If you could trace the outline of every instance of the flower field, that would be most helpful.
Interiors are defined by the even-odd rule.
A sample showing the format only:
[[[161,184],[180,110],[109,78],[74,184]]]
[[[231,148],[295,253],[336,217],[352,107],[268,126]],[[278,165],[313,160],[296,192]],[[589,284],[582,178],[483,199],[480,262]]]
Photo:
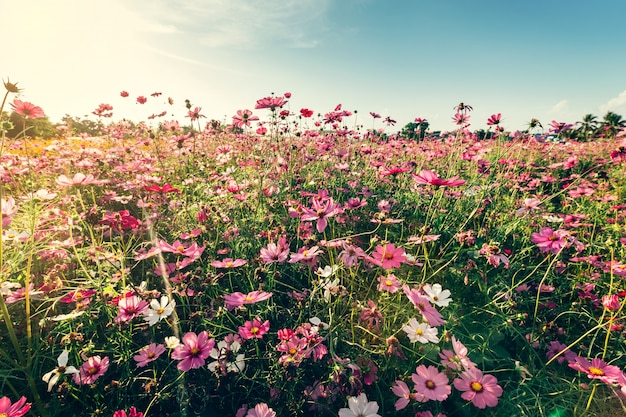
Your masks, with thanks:
[[[588,141],[546,140],[548,135],[523,132],[508,134],[499,128],[500,114],[489,119],[496,132],[483,140],[467,128],[471,107],[457,108],[458,131],[413,137],[351,127],[354,113],[337,108],[317,117],[307,108],[292,113],[290,95],[259,99],[254,110],[238,110],[229,127],[213,121],[201,126],[201,108],[189,109],[189,120],[133,124],[128,122],[103,124],[100,136],[33,138],[26,131],[15,140],[2,136],[0,155],[2,234],[0,250],[0,415],[75,416],[457,416],[619,416],[626,412],[626,321],[626,130]],[[16,99],[12,109],[25,119],[43,116],[41,109]],[[112,109],[101,105],[94,114],[104,118]],[[565,126],[554,123],[551,132],[558,135]]]

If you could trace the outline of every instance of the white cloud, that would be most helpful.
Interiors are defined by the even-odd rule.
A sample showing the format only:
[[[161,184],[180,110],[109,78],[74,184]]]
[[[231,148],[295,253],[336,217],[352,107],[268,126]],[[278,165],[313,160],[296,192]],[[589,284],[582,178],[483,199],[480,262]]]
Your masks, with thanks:
[[[554,113],[553,114],[562,112],[568,108],[569,104],[568,100],[563,99],[557,103],[550,109],[550,113]]]
[[[621,107],[625,105],[626,105],[626,90],[623,90],[618,96],[611,99],[606,103],[601,105],[600,108],[601,112],[604,113],[610,110],[616,110]]]

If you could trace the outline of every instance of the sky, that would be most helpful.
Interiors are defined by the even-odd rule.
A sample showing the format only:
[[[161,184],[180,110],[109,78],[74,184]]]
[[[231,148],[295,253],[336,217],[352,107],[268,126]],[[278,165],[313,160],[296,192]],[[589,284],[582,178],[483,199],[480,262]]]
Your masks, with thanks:
[[[503,128],[511,131],[525,129],[530,118],[537,118],[546,127],[552,120],[574,123],[590,112],[600,119],[608,110],[626,116],[626,1],[522,0],[115,0],[99,1],[77,0],[0,0],[0,77],[23,88],[20,99],[41,106],[52,122],[59,122],[64,115],[95,118],[91,113],[103,102],[114,106],[114,119],[146,120],[149,115],[167,110],[167,116],[158,120],[186,120],[185,98],[208,118],[230,123],[237,110],[249,109],[266,121],[270,110],[253,110],[258,99],[271,95],[293,94],[287,106],[294,113],[305,107],[323,115],[342,103],[343,109],[357,112],[348,123],[378,128],[385,127],[381,119],[373,120],[370,111],[398,121],[392,132],[419,117],[428,119],[432,130],[454,130],[454,107],[461,102],[472,106],[470,129],[485,129],[488,116],[501,112]],[[141,94],[149,99],[143,106],[134,100]],[[120,91],[128,91],[129,97],[121,98]],[[167,97],[173,98],[174,105],[166,105]]]

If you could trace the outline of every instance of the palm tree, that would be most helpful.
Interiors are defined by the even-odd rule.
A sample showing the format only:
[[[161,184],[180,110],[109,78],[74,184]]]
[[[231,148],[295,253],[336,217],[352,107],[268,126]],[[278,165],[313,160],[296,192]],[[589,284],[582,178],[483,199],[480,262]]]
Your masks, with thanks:
[[[584,141],[588,141],[591,135],[592,135],[597,131],[598,127],[598,123],[597,116],[590,114],[584,114],[582,121],[577,122],[578,125],[580,125],[576,132],[579,139]]]
[[[601,128],[605,133],[608,138],[612,138],[616,136],[619,131],[626,127],[626,120],[623,119],[622,116],[611,111],[609,111],[603,116],[603,120],[601,124]]]

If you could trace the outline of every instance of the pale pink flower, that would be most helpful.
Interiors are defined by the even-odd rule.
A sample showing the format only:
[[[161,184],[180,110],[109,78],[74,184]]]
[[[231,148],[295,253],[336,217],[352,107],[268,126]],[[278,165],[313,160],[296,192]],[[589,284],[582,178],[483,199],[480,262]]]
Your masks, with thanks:
[[[317,219],[316,228],[319,233],[323,233],[326,228],[328,223],[327,218],[343,213],[343,207],[334,202],[332,198],[325,199],[312,199],[312,208],[303,208],[303,213],[301,216],[301,221],[313,221]]]
[[[430,302],[437,306],[442,307],[447,307],[452,300],[450,297],[451,293],[450,290],[443,290],[441,285],[437,283],[431,285],[427,283],[423,285],[422,290],[426,295]]]
[[[275,263],[282,263],[286,261],[289,255],[289,247],[286,243],[286,239],[283,235],[279,240],[278,244],[272,242],[267,245],[267,247],[260,249],[260,255],[261,261],[266,264]]]
[[[432,343],[438,343],[439,341],[438,336],[437,338],[438,330],[436,327],[432,327],[427,323],[422,323],[418,322],[416,318],[411,318],[408,324],[402,327],[412,344],[418,342],[424,344],[431,342]]]
[[[236,292],[229,295],[224,295],[225,302],[225,306],[229,311],[242,306],[252,304],[269,299],[272,295],[272,292],[257,291],[253,291],[247,294],[244,294],[240,292]]]
[[[470,369],[476,367],[476,364],[471,361],[468,357],[468,349],[453,335],[451,339],[453,348],[453,351],[444,349],[439,355],[442,360],[442,365],[454,370],[458,371]]]
[[[365,393],[361,393],[358,397],[350,397],[348,400],[348,408],[343,408],[339,410],[339,417],[381,417],[378,413],[379,405],[374,401],[368,401],[367,397]]]
[[[133,358],[137,363],[137,367],[144,367],[149,363],[157,359],[166,350],[164,344],[159,344],[151,343],[151,344],[141,349]]]
[[[56,180],[57,184],[62,187],[68,187],[76,185],[87,185],[100,184],[101,182],[95,179],[91,173],[86,175],[81,173],[76,173],[71,179],[65,175],[60,175]]]
[[[491,375],[483,375],[479,369],[475,368],[464,371],[459,377],[452,382],[456,389],[463,392],[460,397],[468,401],[472,401],[473,405],[481,409],[488,407],[495,407],[498,403],[498,399],[502,394],[503,390],[497,383],[497,379]]]
[[[348,267],[355,266],[359,259],[363,259],[368,257],[364,250],[357,246],[349,244],[344,241],[343,240],[342,245],[343,250],[338,254],[338,259],[342,261],[344,265]]]
[[[277,108],[283,107],[288,101],[283,97],[273,97],[269,96],[261,99],[257,100],[255,107],[255,109],[264,109],[269,108],[273,111]]]
[[[182,345],[177,346],[171,354],[171,358],[180,361],[177,366],[178,369],[184,372],[204,366],[206,358],[209,356],[215,344],[214,339],[210,338],[206,331],[203,331],[198,334],[190,331],[183,336]]]
[[[429,299],[423,296],[418,290],[409,288],[408,285],[404,285],[403,290],[405,294],[413,304],[420,312],[430,325],[435,327],[445,323],[445,321],[442,316],[430,303]]]
[[[395,407],[396,411],[406,408],[412,398],[412,394],[406,383],[402,381],[397,380],[392,387],[392,391],[396,396],[400,397],[395,403]]]
[[[259,403],[261,404],[257,404],[254,408],[248,410],[248,411],[245,417],[276,417],[276,414],[273,409],[269,407],[266,403]]]
[[[430,366],[419,365],[416,369],[416,373],[412,374],[412,380],[415,384],[415,388],[418,394],[424,395],[424,402],[429,400],[440,401],[444,401],[451,394],[451,388],[448,377],[444,373],[439,371],[435,366],[428,365]]]
[[[397,278],[394,274],[389,274],[385,276],[379,276],[378,280],[379,284],[377,288],[378,291],[387,291],[391,293],[397,292],[402,286],[402,284]]]
[[[212,266],[216,268],[226,268],[224,269],[234,268],[245,265],[247,262],[246,260],[240,259],[233,260],[232,258],[226,258],[221,261],[217,260],[212,262],[211,265]]]

